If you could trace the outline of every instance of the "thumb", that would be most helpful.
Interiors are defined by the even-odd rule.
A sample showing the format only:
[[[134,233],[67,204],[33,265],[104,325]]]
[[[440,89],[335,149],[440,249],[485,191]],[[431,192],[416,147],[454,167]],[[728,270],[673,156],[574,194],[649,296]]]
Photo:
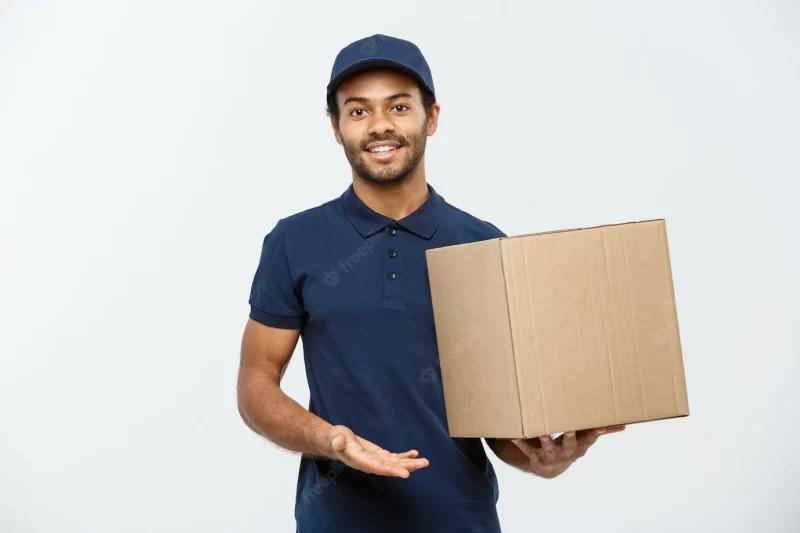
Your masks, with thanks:
[[[337,425],[332,428],[328,434],[330,444],[333,451],[337,452],[341,452],[346,449],[348,441],[354,442],[355,436],[350,429],[345,426]]]
[[[340,452],[344,450],[346,446],[346,439],[345,435],[339,434],[333,438],[331,444],[334,451]]]

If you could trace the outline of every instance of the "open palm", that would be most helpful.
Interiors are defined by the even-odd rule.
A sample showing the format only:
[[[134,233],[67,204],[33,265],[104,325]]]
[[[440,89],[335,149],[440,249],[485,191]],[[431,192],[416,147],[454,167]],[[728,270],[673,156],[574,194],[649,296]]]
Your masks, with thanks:
[[[328,435],[334,455],[346,465],[364,472],[380,475],[407,478],[412,472],[428,466],[428,460],[423,458],[416,458],[420,453],[416,450],[411,450],[401,453],[392,453],[363,438],[356,436],[349,428],[339,425],[332,428]]]

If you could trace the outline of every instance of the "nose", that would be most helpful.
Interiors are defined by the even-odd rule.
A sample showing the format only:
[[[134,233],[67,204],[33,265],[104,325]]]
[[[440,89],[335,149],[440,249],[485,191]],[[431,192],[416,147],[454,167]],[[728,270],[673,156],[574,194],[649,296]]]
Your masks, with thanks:
[[[394,127],[393,123],[390,119],[390,115],[381,111],[376,109],[372,116],[372,119],[367,132],[372,136],[373,135],[379,136],[387,132],[394,132]]]

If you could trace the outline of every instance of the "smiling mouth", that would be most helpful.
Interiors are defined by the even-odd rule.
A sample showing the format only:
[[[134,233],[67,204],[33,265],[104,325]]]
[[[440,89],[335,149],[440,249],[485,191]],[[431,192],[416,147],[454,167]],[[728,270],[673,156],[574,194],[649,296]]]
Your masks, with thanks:
[[[403,148],[403,144],[399,146],[381,147],[376,150],[365,150],[373,159],[381,161],[391,159]]]

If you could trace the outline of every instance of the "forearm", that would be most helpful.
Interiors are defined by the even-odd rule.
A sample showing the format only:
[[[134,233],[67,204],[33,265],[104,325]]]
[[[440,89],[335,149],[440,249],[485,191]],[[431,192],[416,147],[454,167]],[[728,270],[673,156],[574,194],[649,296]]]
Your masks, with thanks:
[[[285,449],[306,455],[330,459],[330,451],[326,436],[332,425],[307,410],[283,392],[277,382],[268,376],[251,373],[242,377],[239,384],[238,399],[240,414],[245,422],[253,431]]]
[[[485,438],[486,442],[498,458],[510,466],[531,474],[533,473],[531,468],[530,461],[521,450],[508,439],[490,438]]]

